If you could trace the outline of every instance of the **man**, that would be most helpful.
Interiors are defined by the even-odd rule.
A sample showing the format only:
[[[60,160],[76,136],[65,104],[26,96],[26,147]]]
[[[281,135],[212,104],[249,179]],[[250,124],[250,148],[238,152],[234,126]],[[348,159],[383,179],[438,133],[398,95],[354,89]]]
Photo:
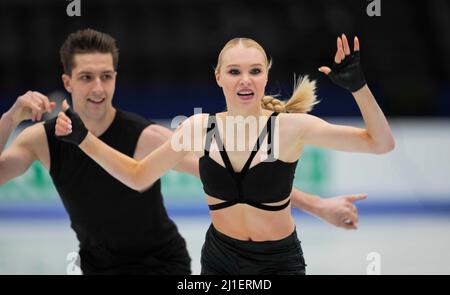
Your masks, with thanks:
[[[40,121],[44,113],[50,113],[56,105],[39,92],[29,91],[19,97],[10,110],[3,115],[0,121],[0,185],[24,173],[35,159],[39,161],[48,169],[71,220],[71,225],[80,243],[81,268],[84,274],[121,274],[125,273],[154,274],[190,274],[190,258],[184,241],[173,222],[168,216],[163,204],[159,181],[143,191],[139,192],[130,189],[112,177],[75,146],[57,140],[54,135],[55,119],[33,125],[23,130],[6,151],[2,151],[10,135],[20,122],[25,120]],[[170,130],[146,120],[134,114],[113,108],[112,101],[115,88],[118,60],[118,50],[113,37],[87,28],[69,35],[60,50],[64,73],[62,77],[65,89],[71,94],[74,110],[78,113],[88,130],[112,147],[137,159],[141,159],[165,142],[173,134]],[[325,200],[294,190],[291,196],[293,206],[310,212],[337,226],[355,230],[357,225],[357,209],[351,202],[365,198],[364,195],[343,196]],[[198,176],[198,158],[192,156],[185,159],[175,170]]]

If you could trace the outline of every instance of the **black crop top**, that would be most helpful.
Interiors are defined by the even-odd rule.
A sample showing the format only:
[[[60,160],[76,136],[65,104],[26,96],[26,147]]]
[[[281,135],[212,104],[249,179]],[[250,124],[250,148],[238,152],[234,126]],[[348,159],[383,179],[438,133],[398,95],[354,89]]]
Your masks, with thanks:
[[[239,203],[244,203],[263,210],[274,211],[278,211],[286,208],[289,204],[290,200],[281,205],[266,205],[262,203],[274,203],[285,199],[291,194],[295,171],[298,160],[294,162],[285,162],[278,159],[274,160],[272,151],[273,143],[273,129],[276,117],[280,113],[272,113],[267,122],[265,127],[259,136],[255,146],[250,155],[241,172],[235,172],[219,135],[217,125],[215,114],[211,114],[208,119],[208,125],[204,155],[199,159],[199,170],[201,179],[205,193],[214,197],[225,201],[219,204],[209,205],[210,210],[217,210],[229,207]],[[259,149],[267,134],[268,134],[268,160],[259,163],[253,167],[249,168],[251,163]],[[224,167],[209,157],[209,152],[213,136],[215,137],[220,153],[222,159],[226,167]]]

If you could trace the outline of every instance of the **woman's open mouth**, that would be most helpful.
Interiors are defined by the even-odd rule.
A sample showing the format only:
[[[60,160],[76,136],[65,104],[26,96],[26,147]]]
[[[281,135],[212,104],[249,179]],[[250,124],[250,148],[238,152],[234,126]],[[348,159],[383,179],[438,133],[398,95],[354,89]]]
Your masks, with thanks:
[[[245,100],[251,100],[254,96],[254,92],[250,91],[241,91],[236,94],[238,95],[240,99]]]

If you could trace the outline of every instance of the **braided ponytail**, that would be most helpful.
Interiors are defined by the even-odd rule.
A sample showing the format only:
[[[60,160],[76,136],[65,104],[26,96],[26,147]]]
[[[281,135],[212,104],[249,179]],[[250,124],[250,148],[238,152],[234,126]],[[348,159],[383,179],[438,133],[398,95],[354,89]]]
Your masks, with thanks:
[[[316,82],[313,80],[309,80],[308,76],[304,76],[295,81],[293,94],[290,99],[286,102],[284,102],[271,96],[264,96],[261,102],[262,107],[265,109],[277,112],[302,113],[306,113],[312,110],[313,106],[318,103],[315,93],[316,87]]]

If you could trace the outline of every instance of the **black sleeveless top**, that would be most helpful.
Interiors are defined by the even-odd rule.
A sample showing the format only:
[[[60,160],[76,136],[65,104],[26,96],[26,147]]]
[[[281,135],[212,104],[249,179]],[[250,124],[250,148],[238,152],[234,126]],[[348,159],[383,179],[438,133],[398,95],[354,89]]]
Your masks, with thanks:
[[[135,255],[137,256],[148,254],[162,247],[175,238],[180,237],[176,226],[169,218],[163,203],[159,179],[145,192],[140,193],[129,188],[114,178],[76,146],[66,143],[54,137],[56,118],[46,122],[44,125],[47,136],[51,160],[50,175],[68,213],[71,221],[71,226],[75,232],[80,243],[80,250],[87,249],[92,253],[94,261],[105,258]],[[134,114],[118,110],[111,125],[99,138],[113,148],[133,158],[141,132],[152,123]]]
[[[273,146],[273,129],[276,117],[280,113],[272,113],[268,120],[266,125],[262,132],[259,136],[255,146],[250,155],[241,172],[235,172],[219,135],[217,125],[215,114],[211,114],[208,119],[208,125],[204,156],[201,157],[199,163],[199,171],[205,193],[214,197],[225,201],[214,205],[209,205],[210,210],[217,210],[229,207],[239,203],[244,203],[263,210],[276,211],[286,208],[289,204],[290,200],[281,205],[267,205],[263,203],[273,203],[281,201],[290,196],[293,184],[296,166],[298,161],[290,163],[273,158],[272,148]],[[251,163],[259,149],[261,144],[264,140],[266,135],[268,135],[268,159],[260,163],[249,169]],[[215,137],[225,168],[209,157],[209,153],[211,142],[213,137]]]

